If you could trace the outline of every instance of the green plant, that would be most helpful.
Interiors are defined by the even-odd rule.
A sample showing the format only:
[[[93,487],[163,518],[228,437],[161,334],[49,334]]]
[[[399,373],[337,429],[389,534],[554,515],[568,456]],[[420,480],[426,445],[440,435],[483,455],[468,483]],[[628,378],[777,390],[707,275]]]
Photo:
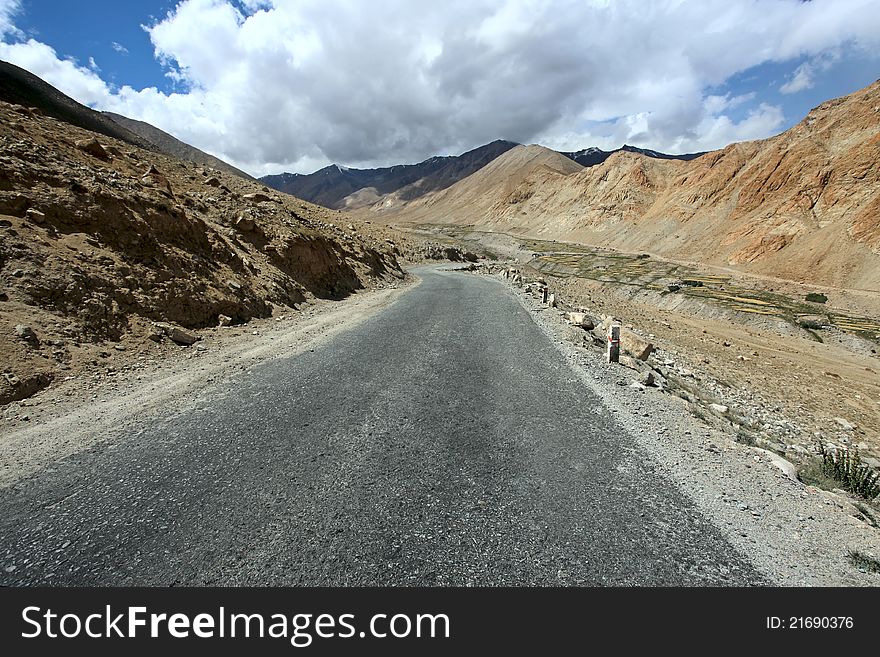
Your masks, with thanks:
[[[824,474],[840,482],[843,488],[870,501],[880,494],[880,475],[870,467],[862,463],[858,448],[846,449],[829,449],[825,444],[820,442],[817,447],[822,460],[822,469]]]
[[[805,297],[805,301],[816,303],[821,303],[823,304],[827,302],[827,296],[823,294],[819,293],[808,293]]]

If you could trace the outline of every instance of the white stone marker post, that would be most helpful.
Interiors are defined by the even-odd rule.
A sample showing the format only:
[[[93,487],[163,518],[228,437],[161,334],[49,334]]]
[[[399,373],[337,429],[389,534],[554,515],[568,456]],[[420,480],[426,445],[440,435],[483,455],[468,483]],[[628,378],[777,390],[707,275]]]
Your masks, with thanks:
[[[620,325],[611,325],[608,330],[607,363],[615,363],[619,362],[620,342]]]

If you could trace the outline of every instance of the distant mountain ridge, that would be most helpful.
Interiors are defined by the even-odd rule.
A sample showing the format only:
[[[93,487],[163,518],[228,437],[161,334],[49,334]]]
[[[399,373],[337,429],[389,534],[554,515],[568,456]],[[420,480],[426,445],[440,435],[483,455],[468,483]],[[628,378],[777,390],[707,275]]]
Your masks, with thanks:
[[[218,169],[249,180],[254,180],[251,176],[227,163],[194,147],[147,123],[131,119],[118,114],[97,111],[79,103],[29,71],[4,61],[0,61],[0,100],[14,104],[37,108],[45,114],[68,124],[123,141],[139,148],[160,153]]]
[[[442,190],[478,171],[503,154],[520,145],[514,142],[498,140],[457,156],[434,156],[420,163],[373,169],[355,169],[333,164],[311,174],[285,173],[263,176],[260,181],[272,188],[332,209],[354,210],[381,202],[391,206],[414,200],[426,194]],[[557,152],[561,155],[585,167],[599,165],[617,152],[631,152],[658,159],[691,160],[703,153],[671,155],[625,145],[617,150],[605,151],[594,147],[572,152]]]
[[[385,195],[396,193],[406,201],[426,193],[443,189],[475,172],[503,153],[516,146],[513,142],[498,140],[458,156],[435,156],[419,163],[372,169],[359,169],[344,167],[334,164],[310,174],[285,173],[265,176],[259,179],[267,186],[317,204],[334,209],[351,209],[371,204]]]
[[[634,153],[657,159],[690,161],[706,153],[704,152],[691,153],[676,155],[663,153],[648,149],[644,149],[625,144],[620,148],[609,151],[605,151],[596,147],[592,147],[578,151],[570,152],[557,151],[561,154],[571,159],[585,167],[595,166],[601,164],[615,153],[624,152]]]

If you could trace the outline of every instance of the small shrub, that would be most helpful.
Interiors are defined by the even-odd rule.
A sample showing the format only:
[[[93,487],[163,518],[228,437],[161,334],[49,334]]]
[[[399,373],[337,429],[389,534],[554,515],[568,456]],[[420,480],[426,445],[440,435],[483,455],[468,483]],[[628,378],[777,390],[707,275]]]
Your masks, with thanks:
[[[857,510],[861,513],[862,517],[867,523],[873,527],[880,528],[880,524],[878,524],[878,521],[873,512],[864,504],[859,503],[855,501],[854,505]]]
[[[841,487],[867,500],[871,500],[880,495],[880,475],[870,467],[862,463],[858,449],[829,450],[823,443],[818,443],[818,450],[822,460],[823,473],[841,483]]]
[[[851,563],[860,570],[875,573],[880,573],[880,560],[872,556],[856,551],[851,550],[848,554],[848,557]]]
[[[821,293],[809,293],[805,295],[805,300],[809,302],[825,304],[828,300],[827,296]]]
[[[753,434],[743,430],[738,430],[735,440],[738,443],[750,446],[756,446],[757,442]]]

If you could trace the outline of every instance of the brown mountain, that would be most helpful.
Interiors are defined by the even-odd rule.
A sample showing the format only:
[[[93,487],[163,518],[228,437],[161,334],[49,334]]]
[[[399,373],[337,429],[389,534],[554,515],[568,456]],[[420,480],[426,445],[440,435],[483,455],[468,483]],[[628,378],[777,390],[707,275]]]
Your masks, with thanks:
[[[10,103],[38,109],[46,115],[75,126],[129,143],[148,150],[159,150],[147,140],[122,126],[104,113],[96,111],[77,102],[40,78],[26,70],[5,61],[0,61],[0,100]]]
[[[880,283],[880,81],[849,96],[827,102],[812,110],[804,120],[783,134],[764,140],[741,143],[686,161],[656,159],[629,152],[617,152],[600,165],[576,171],[548,170],[542,158],[521,162],[519,148],[501,156],[489,167],[438,193],[392,207],[374,206],[369,210],[393,221],[473,224],[494,229],[635,251],[648,251],[675,258],[739,268],[763,274],[817,283],[878,290]],[[516,177],[506,179],[512,169]]]
[[[26,70],[4,61],[0,61],[0,100],[11,103],[37,109],[44,114],[69,124],[149,150],[210,167],[252,180],[251,176],[221,160],[179,140],[167,133],[147,123],[131,119],[115,113],[97,111],[77,102],[40,78]]]

